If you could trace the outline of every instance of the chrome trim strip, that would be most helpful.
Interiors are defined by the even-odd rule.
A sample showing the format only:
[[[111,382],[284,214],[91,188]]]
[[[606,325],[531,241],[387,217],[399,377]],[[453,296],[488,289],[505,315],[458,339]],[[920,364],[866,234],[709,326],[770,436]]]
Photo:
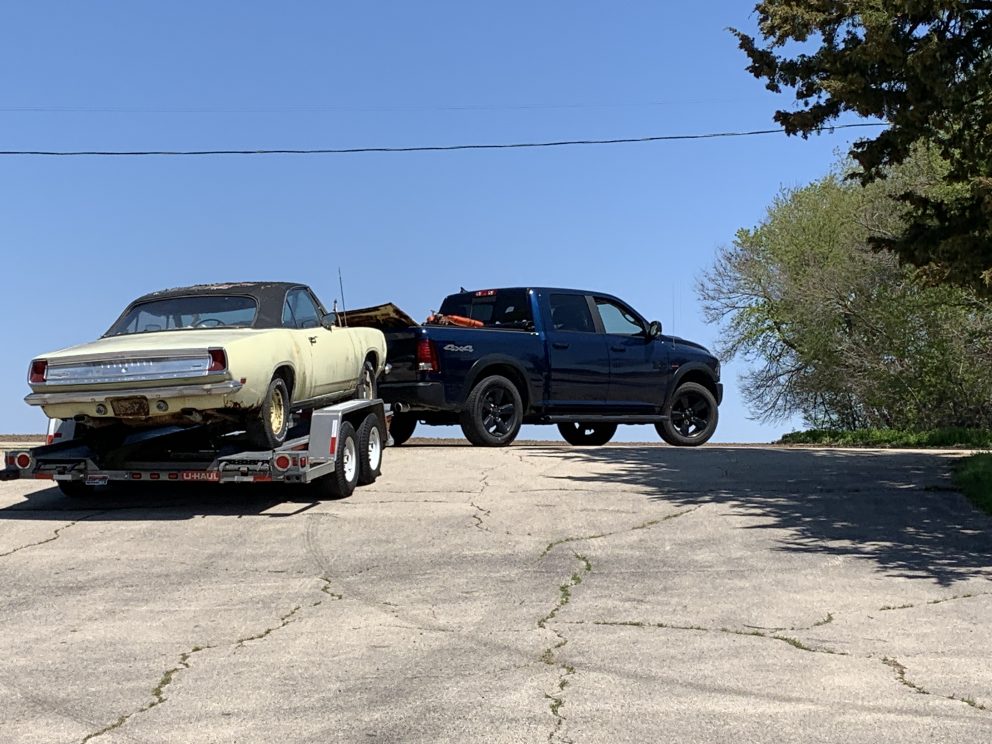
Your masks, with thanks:
[[[233,394],[243,387],[242,382],[231,380],[223,382],[150,388],[120,389],[92,392],[33,393],[25,397],[25,402],[31,405],[50,405],[80,403],[105,403],[111,398],[126,397],[144,397],[149,399]]]

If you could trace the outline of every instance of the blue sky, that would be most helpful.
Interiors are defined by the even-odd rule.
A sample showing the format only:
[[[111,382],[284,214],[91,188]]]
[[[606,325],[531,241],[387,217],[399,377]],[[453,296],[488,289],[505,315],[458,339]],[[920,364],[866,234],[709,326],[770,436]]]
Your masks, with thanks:
[[[741,139],[548,149],[441,153],[188,158],[0,158],[0,241],[4,335],[0,367],[0,433],[40,431],[45,420],[23,402],[27,364],[33,355],[98,337],[132,297],[157,288],[210,281],[269,278],[308,282],[328,305],[337,296],[337,267],[341,267],[350,306],[393,301],[420,319],[460,286],[553,285],[598,289],[619,295],[669,330],[711,345],[718,330],[703,323],[693,282],[738,228],[758,223],[776,192],[822,176],[854,136],[841,132],[804,140],[777,135]],[[774,107],[788,104],[746,73],[746,59],[726,27],[753,28],[752,3],[436,2],[94,2],[7,3],[0,26],[0,149],[205,149],[397,146],[627,137],[770,128]],[[769,441],[791,426],[750,421],[736,385],[741,362],[724,365],[727,392],[716,441]],[[649,429],[631,428],[625,438],[654,438]]]

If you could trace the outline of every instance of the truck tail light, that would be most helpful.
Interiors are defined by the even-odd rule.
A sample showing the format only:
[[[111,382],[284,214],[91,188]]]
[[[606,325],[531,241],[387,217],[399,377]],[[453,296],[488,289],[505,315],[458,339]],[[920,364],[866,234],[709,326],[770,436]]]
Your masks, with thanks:
[[[419,371],[425,371],[436,372],[440,371],[439,361],[435,344],[430,339],[419,339],[417,346],[417,362]]]
[[[48,364],[46,360],[36,360],[32,361],[29,373],[29,383],[43,383],[46,381]]]
[[[209,349],[208,352],[210,360],[210,364],[208,368],[208,372],[221,372],[227,370],[227,359],[225,349]]]

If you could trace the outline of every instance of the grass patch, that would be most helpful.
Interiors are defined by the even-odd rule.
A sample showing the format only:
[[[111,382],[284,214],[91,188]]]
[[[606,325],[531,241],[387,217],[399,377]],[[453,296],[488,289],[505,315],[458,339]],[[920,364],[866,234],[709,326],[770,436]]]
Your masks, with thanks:
[[[992,430],[960,428],[946,428],[919,432],[890,429],[835,430],[817,429],[784,434],[778,444],[802,444],[836,446],[893,447],[923,448],[930,447],[956,447],[982,449],[992,448]]]
[[[953,482],[969,499],[976,507],[992,515],[992,453],[983,453],[970,456],[964,459],[956,465],[953,477]]]

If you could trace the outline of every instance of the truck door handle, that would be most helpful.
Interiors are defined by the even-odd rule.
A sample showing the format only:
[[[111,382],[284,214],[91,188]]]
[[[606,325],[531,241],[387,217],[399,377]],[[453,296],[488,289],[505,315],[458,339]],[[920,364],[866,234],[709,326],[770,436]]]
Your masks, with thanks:
[[[559,349],[561,350],[568,349],[570,345],[564,342],[553,342],[551,346],[555,349]]]
[[[626,351],[626,347],[624,346],[614,346],[610,349],[614,352],[624,352]]]

